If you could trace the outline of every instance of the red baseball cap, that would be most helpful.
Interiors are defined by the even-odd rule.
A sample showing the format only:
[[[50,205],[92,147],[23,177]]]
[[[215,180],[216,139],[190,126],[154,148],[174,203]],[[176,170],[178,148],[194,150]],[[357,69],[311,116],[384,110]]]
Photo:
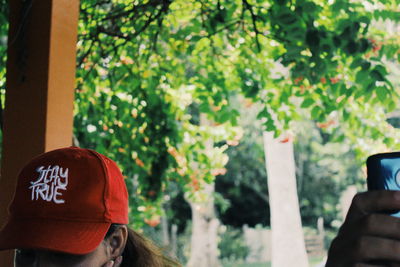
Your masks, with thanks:
[[[55,150],[42,154],[30,161],[19,173],[15,196],[9,208],[10,214],[8,222],[0,232],[0,250],[19,248],[40,249],[57,251],[74,254],[85,254],[95,250],[105,236],[111,224],[128,224],[128,195],[122,174],[115,162],[108,158],[92,150],[75,147],[68,147]]]

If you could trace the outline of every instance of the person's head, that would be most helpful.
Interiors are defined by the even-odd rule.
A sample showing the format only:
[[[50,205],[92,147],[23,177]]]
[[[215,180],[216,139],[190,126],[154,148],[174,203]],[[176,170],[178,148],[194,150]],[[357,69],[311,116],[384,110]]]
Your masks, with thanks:
[[[58,267],[92,267],[131,266],[139,266],[132,264],[127,264],[121,265],[124,259],[122,256],[124,253],[126,244],[128,237],[128,228],[124,225],[112,224],[105,237],[95,249],[88,253],[80,255],[81,254],[72,254],[59,251],[38,249],[34,248],[20,248],[16,250],[15,261],[16,267],[31,267],[35,266]],[[125,262],[130,261],[126,257]]]
[[[153,267],[164,266],[162,253],[145,239],[127,227],[128,221],[128,195],[122,174],[114,161],[92,150],[69,147],[48,152],[38,156],[25,165],[19,174],[14,198],[10,206],[10,214],[8,222],[0,232],[0,250],[11,249],[16,249],[15,263],[17,267],[28,267],[36,266],[56,267],[67,266],[72,267],[145,266]]]

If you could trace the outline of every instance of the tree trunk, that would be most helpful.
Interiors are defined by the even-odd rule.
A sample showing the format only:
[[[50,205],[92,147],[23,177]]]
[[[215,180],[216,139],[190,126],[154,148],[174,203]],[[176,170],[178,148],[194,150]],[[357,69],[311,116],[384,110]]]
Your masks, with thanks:
[[[272,133],[264,132],[264,144],[266,163],[268,178],[268,186],[270,202],[272,237],[272,267],[289,267],[293,266],[300,267],[308,267],[308,261],[302,228],[296,184],[294,155],[293,150],[293,144],[291,140],[280,141],[274,138]]]
[[[168,219],[166,215],[164,215],[161,217],[161,221],[162,239],[162,243],[164,248],[168,248],[170,245],[170,241],[169,228]]]
[[[218,255],[218,234],[219,220],[216,218],[214,202],[215,182],[209,184],[205,184],[200,193],[206,197],[200,202],[195,202],[188,199],[188,201],[191,207],[192,217],[191,252],[187,267],[216,267],[220,266]],[[210,121],[206,118],[205,114],[200,114],[200,125],[210,125]],[[212,139],[206,141],[205,145],[207,149],[212,149],[214,145]],[[197,166],[192,166],[193,168],[197,168]]]
[[[177,255],[178,247],[178,243],[177,236],[178,228],[176,224],[173,224],[171,228],[171,250],[172,256],[177,258],[178,254]]]
[[[192,212],[192,225],[191,248],[190,258],[186,267],[215,267],[220,266],[218,258],[218,234],[219,220],[215,217],[214,202],[214,184],[206,184],[203,189],[205,194],[207,194],[207,199],[203,202],[195,202],[189,201]]]

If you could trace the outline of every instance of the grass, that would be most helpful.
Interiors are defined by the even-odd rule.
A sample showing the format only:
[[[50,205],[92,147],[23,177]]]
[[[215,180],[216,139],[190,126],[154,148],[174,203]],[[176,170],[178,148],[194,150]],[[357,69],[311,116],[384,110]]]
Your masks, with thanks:
[[[222,265],[225,267],[270,267],[272,263],[268,262],[252,263],[239,263],[231,262],[227,262]],[[316,266],[314,265],[318,264],[322,261],[323,257],[315,257],[309,259],[311,267]]]
[[[222,266],[227,267],[270,267],[272,263],[268,262],[261,263],[263,262],[259,263],[226,263]]]

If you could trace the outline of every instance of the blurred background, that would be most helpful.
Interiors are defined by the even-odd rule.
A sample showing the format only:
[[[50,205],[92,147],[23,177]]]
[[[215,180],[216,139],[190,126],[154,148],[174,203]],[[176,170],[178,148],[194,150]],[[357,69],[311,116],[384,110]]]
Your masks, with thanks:
[[[74,145],[94,149],[114,159],[123,170],[130,196],[130,221],[132,226],[159,244],[167,254],[175,256],[187,267],[216,266],[323,266],[327,248],[341,224],[352,198],[356,192],[365,190],[365,159],[374,153],[399,150],[400,113],[398,107],[399,102],[400,18],[400,0],[81,0],[77,47],[74,119]],[[8,15],[8,2],[0,0],[0,80],[1,112],[4,108]]]

